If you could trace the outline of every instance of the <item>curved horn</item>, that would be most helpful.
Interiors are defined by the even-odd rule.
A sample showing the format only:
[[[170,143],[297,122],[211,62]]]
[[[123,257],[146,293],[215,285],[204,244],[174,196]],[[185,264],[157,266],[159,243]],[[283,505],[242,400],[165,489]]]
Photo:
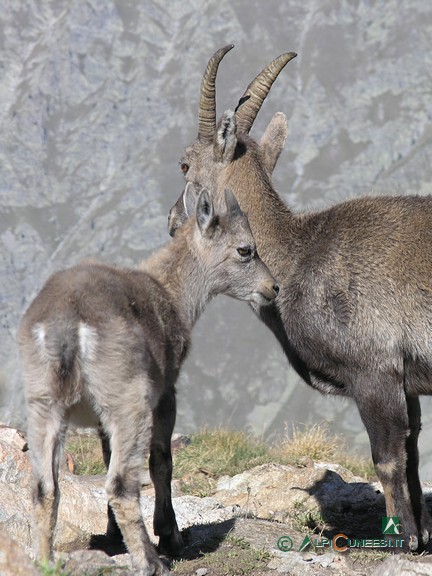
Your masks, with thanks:
[[[298,55],[293,52],[289,52],[281,55],[275,59],[259,73],[253,81],[249,85],[239,102],[238,110],[236,114],[237,123],[239,130],[245,133],[249,133],[253,123],[262,105],[278,75],[288,62]]]
[[[215,86],[216,76],[219,64],[227,52],[234,48],[234,44],[230,44],[216,51],[210,59],[208,63],[202,79],[201,86],[199,109],[199,115],[198,138],[201,140],[208,141],[213,139],[214,133],[216,126],[216,113]]]

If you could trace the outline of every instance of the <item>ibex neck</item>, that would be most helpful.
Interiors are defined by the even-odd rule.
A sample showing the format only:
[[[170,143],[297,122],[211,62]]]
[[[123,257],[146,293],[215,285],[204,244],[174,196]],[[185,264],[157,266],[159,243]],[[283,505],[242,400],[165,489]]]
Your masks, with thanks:
[[[189,247],[188,234],[182,229],[177,232],[176,237],[161,248],[140,265],[140,269],[148,273],[163,286],[186,326],[191,330],[206,305],[213,296],[206,284],[204,275],[198,260]],[[191,226],[184,225],[185,230]]]
[[[279,247],[283,247],[285,253],[296,244],[296,231],[299,225],[299,220],[284,203],[274,189],[271,180],[265,172],[257,169],[257,162],[255,158],[246,155],[233,163],[232,170],[227,169],[227,179],[222,186],[230,188],[236,196],[243,211],[247,213],[249,221],[257,246],[259,254],[275,276],[279,279],[284,272],[281,268],[280,253]],[[242,163],[241,167],[236,163]],[[286,269],[286,259],[284,265]]]

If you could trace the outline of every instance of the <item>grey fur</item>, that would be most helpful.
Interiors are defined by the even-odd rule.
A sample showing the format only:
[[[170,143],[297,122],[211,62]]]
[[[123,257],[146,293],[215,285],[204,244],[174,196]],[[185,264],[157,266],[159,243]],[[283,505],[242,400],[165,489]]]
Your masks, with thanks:
[[[276,298],[277,287],[273,278],[258,256],[246,216],[241,212],[235,199],[229,195],[228,212],[215,214],[212,201],[204,190],[198,198],[196,214],[171,242],[159,250],[137,269],[125,269],[89,261],[53,274],[31,304],[20,323],[18,339],[23,367],[28,414],[28,437],[33,473],[34,526],[39,558],[50,558],[59,499],[58,468],[68,422],[99,427],[108,471],[106,486],[109,504],[108,536],[115,536],[119,529],[137,570],[146,575],[167,574],[167,569],[159,559],[151,543],[142,520],[139,501],[140,475],[146,454],[150,453],[150,470],[156,492],[154,527],[161,551],[175,555],[180,553],[183,546],[171,502],[171,483],[172,466],[170,442],[175,419],[175,382],[189,346],[192,327],[209,300],[219,292],[262,305]],[[250,251],[249,258],[239,254],[246,246]]]

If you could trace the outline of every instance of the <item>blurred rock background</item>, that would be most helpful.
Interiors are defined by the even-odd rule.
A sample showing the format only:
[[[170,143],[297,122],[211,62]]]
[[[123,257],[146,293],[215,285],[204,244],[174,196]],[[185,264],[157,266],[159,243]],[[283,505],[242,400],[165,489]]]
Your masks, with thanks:
[[[207,61],[216,49],[232,41],[237,46],[221,63],[217,86],[218,113],[235,106],[246,86],[261,68],[282,52],[294,50],[299,56],[280,74],[251,131],[258,139],[273,114],[280,109],[289,117],[290,134],[274,175],[275,185],[293,210],[318,209],[350,197],[367,194],[432,194],[432,4],[419,0],[372,2],[368,0],[107,0],[0,0],[0,420],[24,426],[25,413],[15,341],[18,318],[51,273],[89,256],[130,266],[167,240],[167,213],[184,186],[178,163],[184,147],[195,138],[200,80]],[[205,425],[247,428],[266,437],[282,433],[293,424],[328,420],[331,431],[343,433],[352,447],[368,453],[368,440],[354,404],[311,391],[291,370],[275,339],[245,305],[222,297],[213,302],[195,330],[193,349],[178,383],[178,430],[188,433]],[[420,443],[423,479],[432,479],[431,400],[423,398],[424,425]]]

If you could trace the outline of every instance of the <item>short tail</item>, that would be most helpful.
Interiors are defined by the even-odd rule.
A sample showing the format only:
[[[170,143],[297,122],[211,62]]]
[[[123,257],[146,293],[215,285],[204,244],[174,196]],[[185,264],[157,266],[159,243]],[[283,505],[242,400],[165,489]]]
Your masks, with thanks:
[[[53,399],[68,407],[76,403],[80,400],[82,389],[79,358],[79,351],[78,328],[75,321],[67,319],[63,319],[50,324],[45,327],[44,342],[44,352],[49,363],[52,377],[51,380],[51,390]]]

